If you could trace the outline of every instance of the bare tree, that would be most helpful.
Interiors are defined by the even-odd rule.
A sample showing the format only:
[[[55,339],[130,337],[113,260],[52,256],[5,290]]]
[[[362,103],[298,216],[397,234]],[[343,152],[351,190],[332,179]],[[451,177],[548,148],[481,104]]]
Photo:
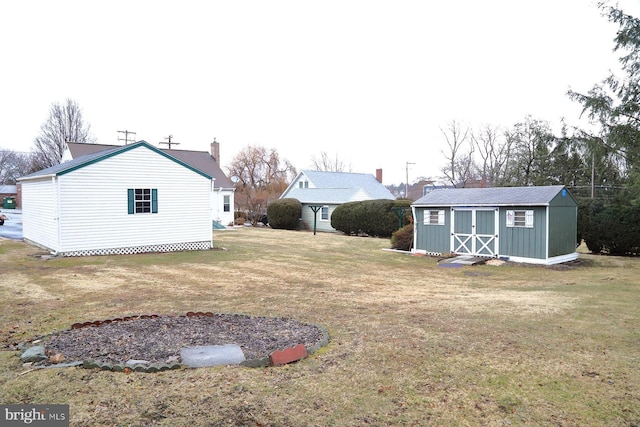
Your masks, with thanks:
[[[76,101],[67,98],[64,104],[57,103],[53,103],[50,108],[49,117],[46,122],[42,124],[40,134],[34,139],[34,162],[37,168],[41,169],[59,164],[67,142],[86,143],[90,143],[94,142],[94,138],[90,134],[90,125],[84,123],[81,109]]]
[[[343,161],[338,158],[338,154],[335,155],[335,159],[330,159],[328,153],[323,150],[320,154],[320,158],[312,157],[312,160],[315,170],[319,171],[342,172],[351,172],[351,164],[347,167]]]
[[[8,150],[0,149],[0,184],[7,184],[12,185],[16,183],[18,178],[33,172],[31,165],[31,159],[29,154]]]
[[[469,137],[470,131],[468,127],[464,127],[453,119],[445,130],[440,128],[445,138],[448,147],[448,151],[442,151],[448,163],[441,169],[446,179],[454,186],[464,186],[467,181],[472,178],[474,166],[473,160],[474,146]]]
[[[280,159],[278,152],[274,149],[268,150],[264,147],[258,146],[248,146],[236,155],[228,169],[229,176],[238,177],[235,202],[238,209],[245,212],[252,223],[256,224],[265,212],[269,202],[278,198],[286,188],[289,183],[296,175],[296,170],[289,161]]]
[[[473,142],[478,151],[481,162],[478,166],[481,177],[488,186],[495,186],[500,184],[500,181],[503,176],[506,163],[511,153],[511,146],[513,139],[504,137],[505,136],[498,126],[494,126],[487,124],[482,126],[480,130],[472,135]]]

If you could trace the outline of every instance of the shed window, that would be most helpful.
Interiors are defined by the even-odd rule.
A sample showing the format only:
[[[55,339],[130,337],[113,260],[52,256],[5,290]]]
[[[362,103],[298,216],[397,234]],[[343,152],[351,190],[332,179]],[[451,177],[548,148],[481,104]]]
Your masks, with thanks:
[[[426,210],[424,214],[424,225],[444,225],[445,221],[445,214],[444,210]]]
[[[506,217],[507,227],[516,227],[533,228],[534,218],[533,210],[508,210],[506,213]]]
[[[323,206],[321,210],[321,220],[328,220],[329,218],[329,207],[327,206]]]
[[[158,213],[157,193],[157,189],[143,188],[127,189],[128,197],[128,214],[153,213]]]

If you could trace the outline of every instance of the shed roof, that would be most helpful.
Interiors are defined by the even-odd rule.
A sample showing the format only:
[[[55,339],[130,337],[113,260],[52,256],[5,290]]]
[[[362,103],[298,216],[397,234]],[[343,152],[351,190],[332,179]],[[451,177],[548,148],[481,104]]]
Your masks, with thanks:
[[[127,151],[140,147],[144,147],[150,150],[168,158],[197,173],[209,179],[213,178],[202,171],[195,168],[176,158],[165,153],[161,150],[154,147],[143,141],[123,146],[113,146],[113,148],[90,152],[74,159],[36,172],[19,178],[19,180],[27,180],[45,176],[58,175],[62,175],[97,162],[114,156]],[[85,144],[88,145],[95,145],[93,144]]]
[[[16,194],[17,192],[17,186],[15,185],[0,185],[0,194]]]
[[[234,188],[233,184],[223,171],[217,161],[206,151],[198,151],[171,149],[159,149],[159,150],[180,160],[188,165],[201,171],[213,178],[215,181],[215,187],[220,188]],[[71,154],[74,159],[81,156],[120,147],[116,145],[76,143],[67,143],[68,147]]]
[[[524,206],[532,206],[549,205],[552,200],[566,187],[562,185],[548,186],[512,187],[479,188],[441,189],[434,190],[414,202],[411,206]]]

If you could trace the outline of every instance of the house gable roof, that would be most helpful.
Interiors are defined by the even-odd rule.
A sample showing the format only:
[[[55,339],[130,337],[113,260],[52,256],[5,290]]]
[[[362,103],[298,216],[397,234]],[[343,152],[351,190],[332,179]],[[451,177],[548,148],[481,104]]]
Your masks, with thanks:
[[[204,151],[178,150],[176,149],[157,149],[172,156],[190,166],[203,172],[215,180],[215,187],[222,188],[233,188],[234,185],[222,170],[219,165],[208,152]],[[73,159],[84,155],[119,147],[121,147],[116,145],[90,144],[82,143],[68,143],[68,149]]]
[[[396,199],[372,174],[302,170],[283,193],[281,198],[295,198],[305,203],[339,204],[351,201],[370,199]],[[311,184],[309,188],[300,188],[295,185],[302,177],[306,177]]]
[[[19,178],[19,180],[27,180],[47,176],[60,176],[101,161],[131,150],[141,147],[148,149],[173,161],[209,179],[213,179],[209,175],[162,151],[150,145],[144,141],[140,141],[135,143],[123,146],[114,146],[114,148],[106,149],[99,151],[90,152],[74,159],[42,170]],[[93,144],[85,144],[88,145],[95,145]]]
[[[411,206],[434,206],[438,207],[449,206],[548,206],[554,198],[565,188],[562,184],[552,186],[510,187],[481,188],[437,189],[432,191],[414,202]]]

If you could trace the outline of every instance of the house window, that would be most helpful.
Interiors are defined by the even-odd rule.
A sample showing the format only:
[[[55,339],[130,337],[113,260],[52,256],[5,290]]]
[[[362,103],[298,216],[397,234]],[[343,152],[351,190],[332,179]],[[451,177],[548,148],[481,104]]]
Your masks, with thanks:
[[[323,206],[321,210],[321,220],[328,220],[329,218],[329,207],[327,206]]]
[[[445,214],[444,210],[426,210],[424,213],[424,219],[423,221],[424,225],[444,225],[445,221]]]
[[[534,220],[533,210],[508,210],[506,213],[506,223],[507,227],[516,227],[533,228],[533,218]]]
[[[303,184],[304,185],[302,181],[299,181],[299,188],[303,188]]]
[[[228,195],[224,195],[223,198],[223,211],[226,212],[230,212],[230,196]]]
[[[309,188],[309,182],[307,181],[299,181],[299,188]]]
[[[157,194],[157,189],[143,188],[137,188],[135,189],[128,189],[128,214],[153,213],[158,213]]]

